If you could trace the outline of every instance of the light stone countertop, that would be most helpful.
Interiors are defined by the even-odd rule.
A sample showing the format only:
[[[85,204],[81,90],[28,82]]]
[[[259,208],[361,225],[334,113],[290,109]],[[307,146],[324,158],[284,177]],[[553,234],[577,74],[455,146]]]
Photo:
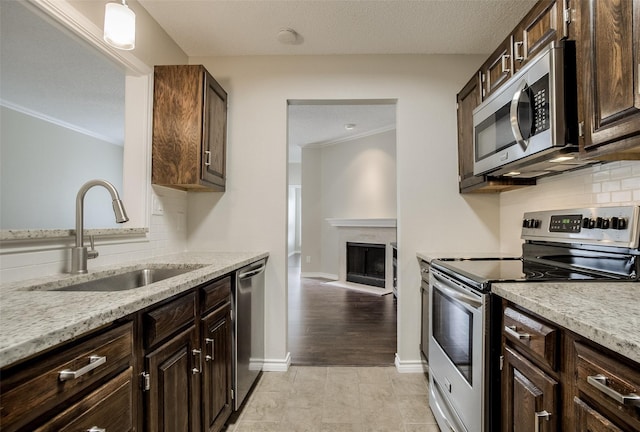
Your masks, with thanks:
[[[640,282],[582,282],[574,281],[561,283],[555,282],[495,283],[491,285],[492,292],[576,333],[635,361],[640,363]]]
[[[126,264],[89,268],[89,273],[84,275],[63,274],[0,285],[0,367],[7,366],[118,319],[161,301],[268,256],[268,252],[187,252],[152,258]],[[135,289],[120,291],[105,292],[49,291],[53,289],[66,286],[76,282],[87,281],[129,270],[139,269],[151,265],[159,267],[180,265],[201,267],[178,276]]]
[[[75,235],[75,229],[44,229],[14,230],[10,229],[8,230],[0,230],[0,241],[9,241],[32,240],[36,239],[45,240],[67,238],[74,241]],[[144,236],[148,233],[149,228],[105,228],[103,229],[87,229],[83,230],[85,237],[91,236],[100,237]]]

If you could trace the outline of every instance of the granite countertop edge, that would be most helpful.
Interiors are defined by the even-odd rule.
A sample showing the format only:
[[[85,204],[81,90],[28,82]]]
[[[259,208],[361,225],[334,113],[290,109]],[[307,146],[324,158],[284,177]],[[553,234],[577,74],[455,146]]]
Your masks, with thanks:
[[[85,333],[96,329],[211,280],[269,256],[269,252],[188,252],[156,257],[123,264],[106,266],[90,269],[90,273],[83,275],[58,275],[0,285],[0,327],[2,331],[0,338],[0,367],[6,367],[36,355],[59,344],[73,339]],[[132,290],[103,292],[50,291],[55,288],[63,287],[72,283],[91,280],[128,270],[142,268],[150,265],[157,267],[181,265],[195,268],[181,275]]]
[[[634,361],[640,363],[640,321],[640,304],[636,294],[640,288],[640,282],[575,282],[507,283],[494,283],[491,288],[494,293],[571,331]]]

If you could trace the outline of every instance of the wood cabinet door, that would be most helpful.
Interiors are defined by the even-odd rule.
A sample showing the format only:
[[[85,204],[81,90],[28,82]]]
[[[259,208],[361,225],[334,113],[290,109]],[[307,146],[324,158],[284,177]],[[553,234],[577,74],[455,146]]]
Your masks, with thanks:
[[[557,382],[543,371],[509,346],[505,346],[504,350],[503,381],[503,400],[502,404],[503,426],[503,432],[553,432],[558,431],[558,422],[560,402],[559,397],[559,386]],[[537,431],[535,425],[539,425]]]
[[[225,183],[225,165],[226,149],[227,127],[227,94],[224,90],[206,70],[204,72],[204,92],[203,119],[202,166],[201,165],[202,180],[219,186],[224,187]]]
[[[202,82],[202,72],[197,65],[169,65],[154,67],[154,93],[152,151],[152,183],[170,187],[178,186],[187,189],[189,185],[197,184],[200,176],[198,168],[203,128],[201,116],[203,111]]]
[[[623,430],[618,427],[594,409],[578,398],[574,398],[574,406],[576,417],[574,432],[623,432]]]
[[[508,80],[513,74],[512,41],[512,35],[509,35],[496,49],[481,67],[482,93],[482,100],[484,100]]]
[[[590,0],[579,3],[581,27],[578,50],[578,70],[584,74],[580,78],[580,89],[583,105],[579,120],[584,123],[582,149],[589,156],[605,155],[614,151],[621,152],[630,147],[640,145],[640,0]]]
[[[202,405],[205,430],[212,432],[221,430],[232,411],[232,401],[231,397],[232,379],[231,315],[231,303],[227,303],[202,319],[202,332],[204,352],[203,354],[205,359],[202,380]]]
[[[458,151],[459,176],[460,188],[461,190],[467,186],[484,181],[482,176],[475,177],[473,171],[474,160],[473,111],[481,102],[481,90],[479,74],[475,74],[457,95]]]
[[[514,32],[513,48],[514,68],[516,72],[537,54],[545,47],[554,41],[560,41],[566,34],[563,9],[563,0],[543,0],[538,2],[520,23]]]
[[[146,370],[149,375],[149,388],[146,393],[145,408],[145,430],[152,432],[195,432],[200,430],[199,409],[200,398],[199,389],[199,380],[201,363],[196,348],[197,338],[195,326],[192,326],[145,356]]]

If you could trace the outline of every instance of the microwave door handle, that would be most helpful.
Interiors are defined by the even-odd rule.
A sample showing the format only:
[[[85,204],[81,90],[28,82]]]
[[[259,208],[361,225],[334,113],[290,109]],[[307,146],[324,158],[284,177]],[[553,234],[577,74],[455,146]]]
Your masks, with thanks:
[[[517,89],[512,99],[510,106],[510,120],[511,128],[517,143],[526,151],[528,145],[528,141],[524,139],[520,130],[518,119],[518,107],[520,99],[527,84],[525,80],[522,80],[519,84]]]

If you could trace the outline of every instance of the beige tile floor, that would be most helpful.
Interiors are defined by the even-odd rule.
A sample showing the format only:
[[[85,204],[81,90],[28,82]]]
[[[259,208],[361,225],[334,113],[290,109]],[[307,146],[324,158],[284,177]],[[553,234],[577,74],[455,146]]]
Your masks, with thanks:
[[[311,367],[293,366],[286,372],[265,372],[248,398],[240,412],[231,417],[224,432],[419,432],[439,432],[438,427],[428,405],[428,380],[424,374],[398,373],[394,367]]]

